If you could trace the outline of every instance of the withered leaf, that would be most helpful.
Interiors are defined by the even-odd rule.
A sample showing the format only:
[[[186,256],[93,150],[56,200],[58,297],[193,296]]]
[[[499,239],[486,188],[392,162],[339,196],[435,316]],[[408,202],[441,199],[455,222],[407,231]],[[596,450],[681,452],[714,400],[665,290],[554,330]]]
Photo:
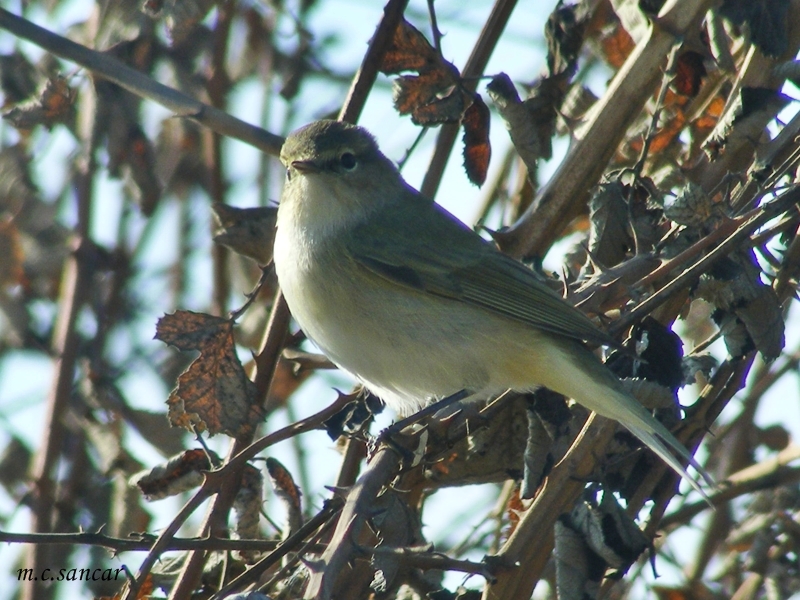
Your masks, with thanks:
[[[603,56],[608,64],[614,68],[620,68],[635,47],[635,42],[627,31],[619,24],[616,28],[612,33],[601,40],[601,44]]]
[[[465,102],[464,94],[456,84],[445,84],[438,73],[425,73],[419,76],[406,75],[397,78],[393,85],[393,98],[396,108],[400,114],[410,114],[414,123],[418,125],[426,125],[458,122],[464,110]]]
[[[758,283],[755,297],[740,307],[736,307],[734,311],[737,316],[744,324],[757,349],[766,360],[772,360],[778,357],[783,349],[785,342],[785,324],[779,299],[772,287]]]
[[[214,0],[183,0],[179,1],[167,2],[158,7],[164,10],[169,34],[172,39],[174,44],[180,44],[189,39],[190,35],[196,32],[196,28],[203,20],[211,9],[215,4]]]
[[[554,522],[554,545],[555,581],[558,598],[596,598],[599,592],[600,584],[598,573],[604,573],[607,567],[606,563],[589,548],[584,539],[583,535],[568,525],[567,515],[563,515]]]
[[[574,74],[577,67],[577,62],[583,42],[586,21],[578,14],[579,4],[569,4],[565,5],[559,2],[549,17],[545,29],[545,36],[548,50],[547,57],[548,71],[549,75]]]
[[[386,590],[395,585],[398,574],[402,572],[405,567],[395,554],[380,552],[384,548],[389,549],[404,548],[404,552],[414,552],[425,539],[421,531],[422,526],[418,512],[409,505],[398,491],[389,488],[378,496],[373,506],[373,516],[370,523],[373,530],[380,532],[380,539],[370,562],[375,574],[370,587],[384,598]],[[422,546],[420,551],[425,552],[430,551],[430,546]]]
[[[703,79],[707,74],[701,54],[692,50],[682,53],[678,58],[676,68],[676,74],[673,84],[680,94],[692,97],[696,96],[700,88]]]
[[[595,492],[587,492],[584,498],[584,502],[578,503],[569,515],[569,525],[581,534],[590,548],[610,566],[624,571],[649,547],[650,541],[639,528],[631,516],[624,511],[613,494],[604,492],[602,499],[598,504]]]
[[[699,137],[702,133],[712,129],[718,121],[724,110],[725,104],[725,98],[721,95],[717,95],[708,105],[705,111],[697,119],[692,122],[693,136]]]
[[[712,312],[712,319],[718,326],[729,355],[734,358],[740,358],[755,349],[755,345],[744,324],[733,313],[720,309]]]
[[[724,217],[724,207],[722,203],[716,202],[697,184],[690,182],[680,190],[675,198],[664,202],[664,216],[681,225],[692,226],[711,225]]]
[[[189,311],[179,311],[160,319],[157,325],[156,339],[175,346],[182,350],[200,350],[200,355],[178,379],[178,386],[171,394],[168,400],[170,423],[191,429],[195,426],[212,434],[223,432],[233,437],[250,434],[263,417],[263,408],[256,402],[255,386],[246,375],[235,351],[232,321],[217,317]]]
[[[788,23],[787,16],[789,5],[789,0],[725,0],[719,10],[719,14],[737,26],[746,25],[749,30],[751,40],[766,56],[777,57],[784,53],[788,46]]]
[[[398,74],[405,71],[415,71],[422,72],[438,68],[443,61],[435,49],[420,32],[404,19],[398,25],[391,44],[384,54],[380,67],[380,71],[386,74]]]
[[[74,118],[74,105],[75,95],[64,77],[53,77],[48,80],[42,93],[39,98],[26,105],[13,108],[2,116],[18,129],[29,130],[40,124],[50,128],[59,123],[70,123]]]
[[[214,233],[214,241],[226,246],[235,252],[253,259],[260,265],[267,265],[272,261],[273,245],[276,229],[277,207],[272,206],[241,209],[221,203],[214,203],[212,208],[220,227]]]
[[[0,88],[3,92],[5,103],[13,104],[27,99],[33,95],[38,87],[37,69],[30,63],[25,55],[18,52],[0,55]]]
[[[125,154],[125,162],[129,168],[130,179],[133,184],[134,196],[144,215],[149,216],[153,214],[161,196],[162,186],[156,174],[155,161],[155,152],[151,143],[140,127],[136,125],[130,129],[127,141],[127,150]]]
[[[464,164],[468,177],[473,184],[480,186],[485,182],[491,155],[491,148],[489,139],[490,113],[488,108],[477,93],[471,105],[464,114],[463,122],[464,132]]]
[[[242,474],[241,486],[235,497],[233,504],[235,515],[235,529],[237,537],[244,539],[258,539],[263,537],[259,526],[261,509],[263,501],[263,476],[260,470],[250,464],[246,464]],[[240,551],[240,556],[247,562],[254,560],[259,554],[254,551]]]
[[[741,92],[741,110],[737,112],[736,116],[733,123],[735,125],[760,111],[765,111],[772,114],[790,102],[791,98],[773,89],[767,88],[742,87]]]
[[[296,531],[302,524],[302,516],[301,493],[300,489],[295,482],[291,474],[281,462],[272,457],[267,457],[266,462],[267,470],[277,496],[285,506],[287,514],[287,523],[284,529],[283,534],[284,539]]]
[[[425,38],[422,34],[406,21],[402,20],[397,27],[391,44],[384,56],[379,69],[386,74],[396,74],[406,71],[416,71],[418,75],[404,75],[395,79],[393,86],[393,98],[395,106],[400,114],[410,114],[413,122],[418,125],[429,125],[462,122],[465,130],[464,137],[465,146],[464,150],[465,168],[471,182],[479,186],[485,181],[491,152],[488,138],[489,124],[489,110],[478,95],[470,92],[462,84],[460,73],[453,64],[443,59],[441,55]]]
[[[710,271],[701,278],[695,293],[718,308],[713,317],[720,327],[730,354],[739,357],[754,347],[769,361],[779,355],[785,343],[785,328],[780,303],[774,289],[761,281],[761,270],[751,249],[742,249],[717,262]]]
[[[425,463],[426,487],[437,489],[442,487],[459,486],[480,482],[501,481],[510,478],[519,479],[523,473],[523,451],[528,435],[528,429],[525,414],[527,401],[525,397],[520,395],[512,399],[483,426],[471,428],[468,436],[454,444],[437,441],[428,448],[431,453]],[[548,447],[553,442],[546,436],[545,443]]]
[[[209,183],[208,167],[204,162],[202,136],[198,126],[190,120],[176,120],[171,118],[162,120],[155,146],[156,163],[159,177],[161,181],[165,182],[166,192],[176,195],[180,198],[186,198],[191,190],[198,186],[208,189]]]
[[[26,485],[30,464],[33,454],[30,448],[19,438],[13,435],[0,454],[0,484],[7,490],[13,490],[18,487]]]
[[[775,116],[778,111],[791,101],[789,97],[775,90],[768,88],[743,87],[738,98],[729,106],[724,115],[718,122],[708,139],[704,144],[703,148],[712,158],[727,145],[737,140],[758,140],[767,125]]]
[[[526,414],[528,422],[528,434],[523,459],[524,466],[522,480],[520,486],[520,496],[524,499],[533,498],[539,487],[549,473],[555,461],[552,451],[553,440],[549,437],[548,432],[534,408],[533,402],[529,402],[527,407]]]
[[[214,465],[209,463],[209,455],[202,449],[190,449],[172,457],[168,461],[133,475],[130,479],[131,485],[137,486],[148,501],[157,500],[172,496],[199,486],[203,480],[202,471],[210,470]],[[212,453],[212,459],[218,461],[219,457]]]
[[[396,79],[393,86],[393,98],[396,108],[400,114],[410,114],[413,122],[419,125],[454,122],[460,119],[464,110],[471,101],[470,95],[462,88],[459,72],[453,64],[445,60],[417,29],[403,19],[398,26],[391,45],[384,56],[379,70],[386,74],[397,74],[413,70],[419,75],[404,75]]]
[[[629,209],[626,199],[628,187],[618,180],[600,182],[589,202],[590,222],[589,252],[592,261],[606,268],[616,265],[622,261],[634,244],[629,225]]]
[[[537,94],[522,102],[510,78],[504,73],[499,73],[487,86],[487,92],[499,110],[509,132],[512,142],[523,161],[531,172],[535,171],[537,161],[540,157],[549,159],[552,153],[551,138],[554,133],[557,114],[553,100],[548,94]],[[544,80],[537,85],[536,93],[547,87],[546,82],[553,82],[551,78]],[[557,100],[562,99],[560,93]]]

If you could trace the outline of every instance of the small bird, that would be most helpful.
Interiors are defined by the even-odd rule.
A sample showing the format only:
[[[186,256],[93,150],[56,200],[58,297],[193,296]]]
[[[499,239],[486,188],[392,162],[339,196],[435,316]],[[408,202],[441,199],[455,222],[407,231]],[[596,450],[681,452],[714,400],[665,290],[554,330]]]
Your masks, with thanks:
[[[707,478],[685,447],[634,398],[624,391],[620,382],[582,342],[613,346],[614,341],[546,285],[533,271],[504,253],[405,182],[394,164],[381,153],[374,139],[365,129],[341,121],[317,121],[292,132],[281,149],[281,160],[288,171],[278,211],[274,258],[279,283],[289,308],[303,331],[335,364],[355,377],[401,415],[411,414],[431,402],[465,390],[477,398],[487,398],[509,389],[527,392],[542,385],[567,396],[599,414],[621,423],[702,493],[670,448]]]

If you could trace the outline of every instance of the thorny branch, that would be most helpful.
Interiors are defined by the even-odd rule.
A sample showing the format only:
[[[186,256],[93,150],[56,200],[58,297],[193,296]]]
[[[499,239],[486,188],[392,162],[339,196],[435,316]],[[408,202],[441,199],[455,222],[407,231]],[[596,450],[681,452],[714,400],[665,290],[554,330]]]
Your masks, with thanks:
[[[421,421],[408,437],[391,430],[395,444],[380,444],[359,476],[370,434],[358,430],[347,439],[336,492],[315,515],[285,540],[226,540],[228,513],[248,462],[274,444],[314,429],[330,428],[329,419],[353,403],[343,395],[322,411],[254,440],[248,435],[235,440],[222,467],[204,474],[203,483],[158,537],[146,534],[131,540],[99,533],[54,534],[57,496],[55,470],[64,454],[76,411],[97,419],[97,406],[85,401],[72,411],[76,366],[86,351],[78,323],[102,248],[92,240],[92,185],[99,171],[92,161],[101,139],[84,135],[90,157],[76,171],[77,223],[69,256],[61,267],[63,278],[52,345],[56,371],[43,444],[35,461],[34,534],[0,533],[0,541],[33,544],[33,567],[46,566],[45,554],[54,544],[89,544],[120,551],[148,551],[126,596],[133,600],[165,550],[187,550],[183,571],[171,584],[171,598],[186,598],[198,591],[208,555],[218,550],[271,552],[237,579],[225,570],[213,593],[219,598],[268,578],[263,591],[283,591],[290,580],[302,580],[306,597],[325,598],[371,593],[372,562],[388,561],[399,569],[387,596],[405,582],[420,594],[438,591],[438,580],[420,577],[444,569],[485,576],[484,598],[505,599],[529,596],[553,559],[554,523],[578,504],[589,480],[605,483],[606,449],[620,438],[615,424],[591,417],[567,451],[546,450],[552,463],[531,502],[508,490],[494,514],[496,555],[479,562],[458,559],[459,549],[429,551],[422,538],[385,546],[389,525],[379,525],[380,497],[390,493],[402,498],[408,513],[417,517],[435,486],[463,483],[445,480],[457,461],[480,465],[480,456],[515,437],[500,427],[519,398],[493,404],[475,419],[467,406],[454,416]],[[573,129],[574,139],[566,158],[523,216],[495,239],[514,256],[541,257],[585,210],[586,201],[603,173],[635,168],[639,179],[668,190],[680,185],[659,180],[650,163],[671,161],[673,181],[698,181],[714,203],[728,207],[725,217],[665,259],[657,254],[681,235],[675,225],[652,252],[661,265],[628,285],[624,294],[599,305],[601,314],[622,310],[609,329],[620,334],[653,314],[666,326],[688,311],[692,291],[702,278],[713,278],[730,257],[754,247],[767,258],[772,271],[757,276],[784,310],[796,294],[800,269],[798,191],[789,176],[797,166],[799,115],[768,140],[763,127],[741,135],[743,117],[730,118],[732,131],[717,135],[724,150],[715,160],[698,152],[702,144],[677,138],[665,151],[668,161],[652,150],[659,123],[681,109],[673,98],[676,59],[691,45],[712,2],[705,0],[666,1],[630,54],[623,58],[609,89]],[[721,487],[710,492],[710,501],[720,509],[689,573],[696,583],[731,525],[719,518],[732,499],[772,493],[795,489],[800,478],[796,440],[764,445],[775,453],[755,463],[750,440],[763,433],[753,422],[756,406],[783,374],[797,371],[796,355],[772,367],[758,362],[752,346],[745,346],[741,353],[727,358],[712,373],[674,432],[691,449],[695,449],[732,397],[752,378],[740,415],[708,445]],[[202,89],[210,105],[160,84],[116,57],[125,54],[93,51],[0,9],[0,27],[94,73],[98,82],[105,79],[224,135],[241,139],[275,156],[283,139],[230,117],[224,110],[239,79],[260,71],[258,66],[236,73],[229,55],[233,28],[247,22],[255,33],[247,43],[270,37],[263,29],[267,14],[229,0],[220,4],[208,35],[207,76]],[[715,71],[702,91],[684,107],[689,130],[715,100],[725,101],[717,120],[732,115],[741,90],[756,89],[760,95],[780,88],[779,56],[762,52],[757,30],[748,22],[751,39],[737,38],[726,71]],[[684,525],[709,505],[688,500],[662,519],[677,491],[678,479],[661,464],[651,464],[625,499],[631,517],[649,505],[644,534],[651,540]],[[259,404],[265,405],[276,379],[298,375],[278,372],[285,345],[303,338],[289,335],[290,315],[278,289],[273,291],[269,320],[260,341],[241,345],[256,347],[252,375]],[[389,1],[339,114],[341,119],[356,122],[376,80],[382,57],[407,9],[405,0]],[[296,110],[292,86],[310,70],[327,73],[309,53],[311,37],[303,8],[292,24],[300,41],[293,56],[273,49],[267,88],[279,70],[289,114]],[[462,72],[467,87],[474,91],[517,3],[497,0]],[[229,193],[222,141],[205,133],[202,162],[208,199],[224,203]],[[443,125],[422,192],[434,196],[459,126]],[[227,251],[215,259],[214,299],[219,313],[230,296]],[[800,42],[796,17],[800,1],[775,2],[786,9],[786,56],[794,57]],[[177,538],[175,534],[203,501],[213,499],[196,539]],[[447,53],[447,28],[428,2],[434,46],[440,55]],[[599,21],[625,39],[610,3],[587,3]],[[634,122],[647,130],[638,160],[616,156],[635,142]],[[514,154],[509,154],[492,190],[509,189]],[[102,354],[108,325],[98,313],[102,333],[90,347]],[[28,582],[26,597],[39,599],[40,585]],[[765,125],[777,111],[769,104],[760,116]],[[290,391],[264,410],[268,414],[288,399]],[[797,578],[788,573],[780,584],[789,590]],[[654,103],[650,102],[665,64],[662,84]],[[502,478],[518,479],[519,473],[510,467]],[[123,249],[126,233],[123,219],[118,242]],[[485,476],[474,465],[470,482]],[[736,452],[725,455],[724,444],[735,444]],[[788,525],[794,507],[781,514]],[[264,270],[264,289],[274,290]],[[481,541],[469,549],[488,549]],[[121,453],[116,464],[131,459]],[[749,579],[739,571],[732,579]],[[495,434],[487,444],[481,436]]]

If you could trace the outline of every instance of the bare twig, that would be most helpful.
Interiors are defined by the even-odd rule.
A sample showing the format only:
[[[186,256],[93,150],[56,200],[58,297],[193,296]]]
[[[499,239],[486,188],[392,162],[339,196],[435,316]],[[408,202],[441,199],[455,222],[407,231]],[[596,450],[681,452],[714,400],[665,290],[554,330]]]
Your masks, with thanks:
[[[42,534],[34,533],[13,533],[0,531],[0,542],[24,544],[79,545],[97,546],[107,548],[117,553],[122,552],[150,552],[157,537],[150,534],[143,534],[139,537],[121,538],[106,535],[99,532],[55,533]],[[189,538],[173,537],[163,551],[180,551],[201,549],[216,551],[254,551],[261,552],[274,550],[281,542],[273,540],[216,538]]]
[[[499,565],[505,566],[506,570],[496,573],[496,582],[487,582],[482,598],[486,600],[501,600],[517,598],[529,598],[550,557],[554,543],[553,522],[564,512],[569,510],[585,488],[584,482],[595,467],[596,457],[595,449],[607,444],[614,432],[616,424],[592,413],[564,458],[556,465],[531,505],[527,509],[516,528],[495,558]]]
[[[328,600],[334,596],[337,580],[342,573],[346,573],[347,567],[356,550],[355,544],[370,512],[370,506],[379,492],[391,479],[396,474],[400,461],[399,455],[392,449],[384,445],[379,449],[362,475],[349,491],[346,503],[338,522],[336,529],[327,549],[318,562],[317,569],[312,573],[305,597],[320,600]]]
[[[0,8],[0,26],[18,37],[28,40],[55,55],[78,64],[133,93],[158,103],[170,110],[178,116],[190,118],[220,134],[240,140],[272,155],[278,155],[284,139],[245,122],[224,112],[161,84],[109,55],[92,50],[46,30],[5,10]]]
[[[322,509],[311,519],[292,535],[283,542],[267,556],[260,560],[244,573],[219,590],[212,598],[212,600],[221,600],[233,592],[240,590],[247,585],[256,581],[268,569],[275,564],[301,544],[304,540],[329,521],[340,511],[345,502],[340,498],[335,496],[326,502]]]
[[[612,324],[610,330],[613,335],[624,330],[651,312],[672,295],[692,283],[718,260],[726,256],[757,229],[776,216],[789,209],[796,203],[800,189],[796,188],[786,192],[777,199],[734,220],[729,226],[737,228],[714,249],[660,289]],[[663,266],[644,280],[653,280],[661,276],[665,270]],[[702,240],[697,243],[704,247],[709,245]],[[715,238],[724,236],[721,234]]]
[[[516,4],[516,0],[497,0],[482,30],[462,73],[465,88],[470,91],[474,91],[477,87],[477,77],[483,74],[487,63],[505,27]],[[459,127],[459,124],[446,124],[441,127],[432,159],[420,189],[422,194],[430,198],[434,198],[438,189],[448,159],[455,143]]]
[[[776,455],[754,465],[749,466],[734,474],[720,484],[718,490],[710,494],[710,502],[715,506],[720,506],[740,496],[764,489],[795,483],[800,480],[800,467],[789,467],[790,463],[800,460],[800,445],[791,445]],[[704,501],[687,504],[663,518],[660,525],[663,530],[669,531],[680,525],[688,523],[693,517],[708,508],[708,504]]]
[[[555,174],[539,191],[533,203],[521,218],[497,238],[503,250],[514,256],[542,256],[567,225],[585,206],[590,191],[600,178],[631,123],[640,114],[645,103],[649,98],[661,72],[666,57],[678,38],[698,21],[713,4],[713,0],[678,0],[666,3],[647,34],[617,73],[606,92],[593,108],[588,121]]]
[[[347,96],[339,115],[339,120],[356,123],[368,96],[375,82],[384,53],[389,46],[409,0],[390,0],[384,8],[384,15],[378,27],[360,67],[354,78]]]

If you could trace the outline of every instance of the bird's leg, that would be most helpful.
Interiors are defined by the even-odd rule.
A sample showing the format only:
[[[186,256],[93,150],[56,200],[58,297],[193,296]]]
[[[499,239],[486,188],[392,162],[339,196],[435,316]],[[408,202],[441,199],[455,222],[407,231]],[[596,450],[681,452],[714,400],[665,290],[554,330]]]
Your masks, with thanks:
[[[447,407],[472,395],[472,391],[463,388],[462,390],[436,401],[417,412],[396,422],[383,430],[379,436],[379,440],[383,440],[401,431],[410,425],[414,424],[446,407]]]
[[[418,447],[413,450],[409,448],[409,439],[404,442],[393,438],[399,434],[408,427],[419,422],[425,418],[472,395],[471,391],[463,389],[451,395],[436,401],[419,411],[394,423],[382,431],[375,440],[375,448],[381,443],[385,443],[396,450],[403,458],[404,462],[409,463],[414,466],[418,463],[424,453],[427,437],[425,430],[419,432],[422,436],[408,436],[419,438],[415,443]]]

